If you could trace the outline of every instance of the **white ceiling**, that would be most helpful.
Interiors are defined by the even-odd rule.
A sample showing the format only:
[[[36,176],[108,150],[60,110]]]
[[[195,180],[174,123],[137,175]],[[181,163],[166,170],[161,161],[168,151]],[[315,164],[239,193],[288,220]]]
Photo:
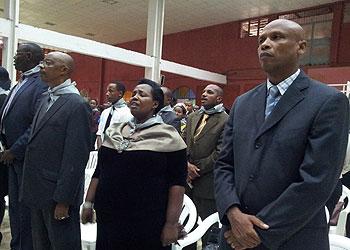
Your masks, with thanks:
[[[146,38],[148,5],[148,0],[33,0],[20,0],[20,22],[25,24],[86,38],[110,44],[114,44]],[[165,0],[165,13],[164,34],[169,34],[243,19],[310,7],[333,2],[337,2],[330,0]],[[4,2],[0,0],[0,6],[3,10]],[[3,16],[3,11],[0,10],[0,16]]]

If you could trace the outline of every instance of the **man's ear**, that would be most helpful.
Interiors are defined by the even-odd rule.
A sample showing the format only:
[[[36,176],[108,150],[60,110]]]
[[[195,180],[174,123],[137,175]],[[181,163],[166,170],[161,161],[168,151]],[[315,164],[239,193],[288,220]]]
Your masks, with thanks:
[[[223,97],[222,96],[218,96],[216,99],[216,103],[218,104],[222,103],[223,99]]]
[[[298,43],[298,51],[297,51],[299,56],[303,55],[306,51],[307,47],[307,43],[306,40],[300,40]]]

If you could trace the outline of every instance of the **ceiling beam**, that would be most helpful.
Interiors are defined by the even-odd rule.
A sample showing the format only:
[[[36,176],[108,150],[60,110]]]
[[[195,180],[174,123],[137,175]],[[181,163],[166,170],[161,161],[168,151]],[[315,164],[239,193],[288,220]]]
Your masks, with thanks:
[[[161,60],[160,68],[162,72],[163,71],[171,73],[178,74],[196,79],[214,83],[227,84],[227,79],[226,75],[224,75],[196,68],[165,60]]]

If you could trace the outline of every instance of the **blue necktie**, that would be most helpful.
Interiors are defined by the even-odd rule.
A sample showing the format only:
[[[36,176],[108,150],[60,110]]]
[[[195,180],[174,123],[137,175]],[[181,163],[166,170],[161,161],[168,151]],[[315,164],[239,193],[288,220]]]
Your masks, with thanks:
[[[269,88],[269,93],[266,100],[265,118],[266,119],[270,114],[276,105],[279,100],[280,94],[280,93],[277,86],[273,86]]]

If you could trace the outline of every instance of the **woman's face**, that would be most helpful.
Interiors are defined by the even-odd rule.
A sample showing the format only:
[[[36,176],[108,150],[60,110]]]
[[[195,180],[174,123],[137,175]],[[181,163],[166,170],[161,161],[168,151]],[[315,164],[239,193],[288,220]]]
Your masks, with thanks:
[[[154,112],[154,111],[158,106],[158,101],[153,100],[152,90],[151,86],[150,86],[146,84],[138,84],[133,91],[132,96],[130,100],[130,108],[132,115],[136,118],[137,122],[143,122],[153,116]]]
[[[184,115],[183,110],[181,107],[176,107],[174,108],[175,114],[178,116],[176,117],[183,118]]]

